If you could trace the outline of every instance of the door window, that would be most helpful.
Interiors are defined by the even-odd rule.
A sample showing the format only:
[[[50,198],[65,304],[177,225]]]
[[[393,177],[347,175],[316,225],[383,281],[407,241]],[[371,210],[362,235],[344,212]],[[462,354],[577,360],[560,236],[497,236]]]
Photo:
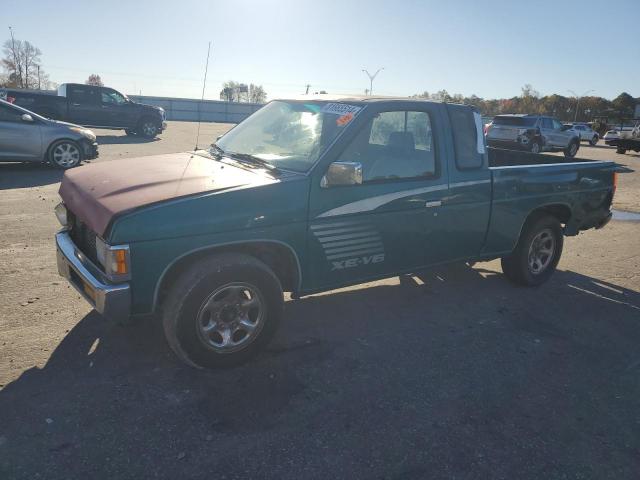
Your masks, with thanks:
[[[558,120],[554,119],[552,120],[553,126],[553,127],[555,130],[559,130],[562,129],[562,125]]]
[[[69,97],[73,103],[82,105],[91,104],[95,102],[95,92],[93,88],[85,86],[71,86],[69,92]]]
[[[103,104],[117,105],[121,105],[126,103],[124,96],[118,92],[114,90],[109,89],[105,89],[101,91],[101,99]]]
[[[0,105],[0,121],[7,122],[21,122],[22,120],[21,118],[23,113],[20,111],[4,105]]]
[[[553,123],[551,119],[549,118],[542,118],[541,123],[542,128],[547,129],[553,129]]]
[[[367,123],[341,155],[338,161],[362,163],[363,173],[363,182],[371,182],[424,177],[435,177],[437,173],[437,165],[430,118],[428,112],[410,111],[389,111],[378,114]]]

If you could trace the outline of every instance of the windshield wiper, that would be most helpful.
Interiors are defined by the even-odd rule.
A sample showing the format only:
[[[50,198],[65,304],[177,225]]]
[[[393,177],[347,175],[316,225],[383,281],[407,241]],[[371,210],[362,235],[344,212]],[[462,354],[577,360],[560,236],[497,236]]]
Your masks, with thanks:
[[[240,160],[240,161],[265,168],[275,173],[279,173],[280,171],[276,166],[256,156],[250,154],[233,152],[224,152],[224,154],[234,159]]]

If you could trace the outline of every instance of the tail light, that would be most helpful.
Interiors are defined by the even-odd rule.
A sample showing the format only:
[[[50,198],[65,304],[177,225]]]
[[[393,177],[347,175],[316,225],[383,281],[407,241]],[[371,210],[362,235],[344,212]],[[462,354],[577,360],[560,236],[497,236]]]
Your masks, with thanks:
[[[7,98],[7,102],[13,104],[15,102],[16,98],[11,96],[8,96]]]

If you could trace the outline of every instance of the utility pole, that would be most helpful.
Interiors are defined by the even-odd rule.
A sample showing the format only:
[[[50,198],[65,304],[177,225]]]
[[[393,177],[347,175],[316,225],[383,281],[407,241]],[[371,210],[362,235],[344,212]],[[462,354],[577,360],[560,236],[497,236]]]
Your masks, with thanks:
[[[37,69],[38,85],[38,90],[41,90],[41,86],[40,69],[40,65],[37,65]]]
[[[373,90],[372,85],[373,85],[373,81],[381,70],[384,70],[384,67],[380,67],[372,76],[366,69],[362,69],[362,73],[363,72],[368,76],[370,80],[370,84],[369,95],[372,95]]]
[[[310,84],[306,84],[305,86],[306,88],[305,95],[308,95],[309,94],[309,90],[311,86]]]
[[[576,110],[574,116],[574,122],[576,122],[579,109],[580,100],[584,97],[590,93],[595,92],[592,89],[585,92],[580,96],[579,96],[572,90],[566,90],[570,93],[574,95],[577,99]]]

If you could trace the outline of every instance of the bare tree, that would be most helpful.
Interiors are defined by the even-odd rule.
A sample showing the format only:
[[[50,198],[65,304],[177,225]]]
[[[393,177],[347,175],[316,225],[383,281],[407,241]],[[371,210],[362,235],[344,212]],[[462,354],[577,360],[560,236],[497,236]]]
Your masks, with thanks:
[[[86,85],[99,86],[104,86],[104,83],[103,83],[99,74],[91,74],[87,79],[85,82]]]
[[[248,98],[249,102],[256,103],[266,103],[267,94],[261,85],[249,84]]]
[[[8,86],[20,88],[28,88],[32,89],[41,88],[47,89],[50,85],[48,77],[41,67],[41,57],[42,52],[30,42],[12,38],[6,41],[3,45],[3,52],[4,56],[0,62],[6,73]]]

